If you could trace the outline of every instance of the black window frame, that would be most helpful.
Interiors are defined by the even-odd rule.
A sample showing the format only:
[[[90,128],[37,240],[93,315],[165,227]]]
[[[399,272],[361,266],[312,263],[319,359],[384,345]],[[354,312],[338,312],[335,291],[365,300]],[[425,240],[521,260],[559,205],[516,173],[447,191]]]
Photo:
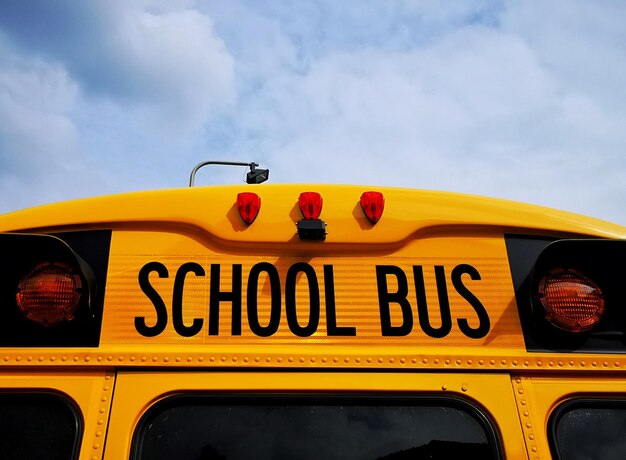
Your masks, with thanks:
[[[80,454],[82,441],[84,434],[84,418],[79,406],[70,396],[62,392],[52,390],[40,389],[28,389],[2,388],[0,391],[0,399],[15,397],[26,399],[30,397],[45,399],[58,403],[67,408],[73,417],[75,434],[71,449],[72,453],[68,460],[78,460]]]
[[[286,405],[368,406],[394,405],[401,406],[426,406],[454,408],[472,416],[484,431],[493,458],[500,460],[505,459],[502,440],[498,426],[487,410],[475,402],[458,396],[446,395],[439,393],[405,393],[391,392],[387,393],[355,392],[348,393],[336,392],[230,392],[190,391],[185,392],[169,394],[155,402],[143,412],[134,430],[131,442],[130,460],[141,460],[141,449],[144,437],[145,429],[160,411],[176,405],[177,401],[183,399],[188,401],[196,399],[216,405],[236,405],[240,406],[251,405]]]
[[[585,396],[575,397],[561,403],[551,413],[548,420],[548,440],[552,457],[556,460],[563,460],[557,441],[557,427],[560,420],[569,412],[576,409],[586,408],[599,409],[607,408],[610,409],[621,409],[626,411],[626,397],[622,398],[613,395],[605,397],[599,396]]]

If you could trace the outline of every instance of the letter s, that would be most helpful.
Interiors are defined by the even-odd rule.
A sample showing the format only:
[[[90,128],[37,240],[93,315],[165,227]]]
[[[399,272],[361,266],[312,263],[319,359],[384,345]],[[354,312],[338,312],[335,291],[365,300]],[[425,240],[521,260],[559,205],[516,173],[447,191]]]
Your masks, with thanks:
[[[149,276],[152,272],[156,272],[160,278],[168,278],[169,276],[167,269],[162,263],[156,262],[150,262],[143,266],[140,271],[138,277],[139,285],[141,289],[151,301],[157,315],[157,323],[153,326],[146,325],[145,317],[135,317],[135,328],[140,334],[146,337],[153,337],[158,335],[164,331],[168,321],[167,309],[162,299],[158,293],[150,283]]]
[[[474,309],[477,314],[479,320],[479,324],[477,328],[470,327],[467,319],[461,318],[457,320],[460,329],[467,337],[476,339],[484,337],[490,332],[490,318],[485,308],[478,298],[462,283],[462,275],[469,274],[472,280],[481,280],[479,272],[473,266],[466,264],[461,264],[454,268],[451,275],[453,285],[456,290]]]

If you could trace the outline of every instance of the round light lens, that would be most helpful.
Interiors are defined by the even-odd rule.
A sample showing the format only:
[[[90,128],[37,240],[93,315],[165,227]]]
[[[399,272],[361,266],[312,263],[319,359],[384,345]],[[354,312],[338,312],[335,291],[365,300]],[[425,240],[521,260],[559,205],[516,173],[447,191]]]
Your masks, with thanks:
[[[54,263],[46,262],[37,266],[22,278],[19,283],[16,295],[17,305],[24,316],[30,320],[43,326],[54,326],[64,321],[71,320],[79,304],[82,285],[80,278],[69,265],[62,263]]]
[[[551,271],[540,280],[538,288],[538,297],[545,310],[545,319],[556,327],[569,332],[583,332],[589,330],[599,323],[605,309],[604,295],[596,283],[579,272],[568,269],[557,269]]]

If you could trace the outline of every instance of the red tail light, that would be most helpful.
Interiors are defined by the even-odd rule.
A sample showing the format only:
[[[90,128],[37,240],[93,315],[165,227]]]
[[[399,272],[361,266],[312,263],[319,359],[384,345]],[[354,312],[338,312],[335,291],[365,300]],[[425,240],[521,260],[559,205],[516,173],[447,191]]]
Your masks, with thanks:
[[[363,192],[360,199],[360,203],[364,213],[369,220],[373,223],[377,223],[380,219],[382,215],[384,208],[384,197],[382,193],[374,191]]]
[[[596,326],[602,317],[605,309],[604,296],[598,285],[592,280],[574,270],[562,269],[557,269],[551,271],[540,280],[538,291],[538,297],[545,310],[545,319],[558,328],[571,332],[581,332],[589,330]]]
[[[46,262],[37,266],[22,278],[19,283],[16,298],[18,307],[24,316],[34,322],[47,327],[56,325],[64,321],[71,320],[80,302],[82,287],[80,276],[67,264]]]
[[[261,204],[261,200],[259,196],[254,193],[248,192],[243,192],[238,194],[237,199],[237,204],[240,215],[244,222],[249,225],[253,223],[259,213]]]
[[[320,194],[316,192],[302,192],[299,197],[299,206],[303,215],[304,219],[308,220],[312,220],[319,219],[321,212],[322,208],[323,200]]]

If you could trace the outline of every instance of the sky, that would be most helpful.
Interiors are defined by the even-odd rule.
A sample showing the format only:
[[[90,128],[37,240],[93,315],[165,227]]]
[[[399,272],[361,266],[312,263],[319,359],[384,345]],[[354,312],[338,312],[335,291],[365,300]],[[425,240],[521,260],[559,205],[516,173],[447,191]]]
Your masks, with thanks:
[[[3,0],[0,4],[0,213],[67,199],[141,190],[188,186],[190,170],[200,161],[215,160],[255,162],[270,169],[270,183],[346,183],[452,191],[523,201],[585,214],[626,225],[626,2],[569,0],[540,2],[484,0],[293,1],[251,0]],[[246,168],[206,167],[197,174],[196,185],[242,183]]]

